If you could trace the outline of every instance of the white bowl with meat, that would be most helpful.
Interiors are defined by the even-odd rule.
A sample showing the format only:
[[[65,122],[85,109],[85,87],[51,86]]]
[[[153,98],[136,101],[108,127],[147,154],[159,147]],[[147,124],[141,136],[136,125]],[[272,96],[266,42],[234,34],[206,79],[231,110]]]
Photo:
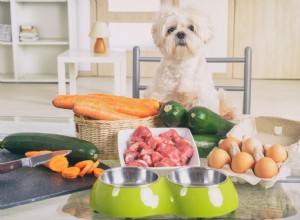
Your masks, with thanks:
[[[121,166],[145,167],[158,172],[162,175],[164,175],[177,168],[185,166],[200,166],[200,160],[195,142],[189,129],[185,128],[149,128],[145,126],[140,126],[135,129],[120,130],[118,133],[118,153]]]

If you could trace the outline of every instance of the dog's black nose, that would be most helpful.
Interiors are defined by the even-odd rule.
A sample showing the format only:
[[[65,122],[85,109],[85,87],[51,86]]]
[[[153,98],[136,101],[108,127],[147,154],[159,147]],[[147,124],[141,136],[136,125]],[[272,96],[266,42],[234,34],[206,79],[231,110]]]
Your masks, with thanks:
[[[177,38],[181,40],[185,38],[186,34],[185,32],[179,32],[176,34]]]

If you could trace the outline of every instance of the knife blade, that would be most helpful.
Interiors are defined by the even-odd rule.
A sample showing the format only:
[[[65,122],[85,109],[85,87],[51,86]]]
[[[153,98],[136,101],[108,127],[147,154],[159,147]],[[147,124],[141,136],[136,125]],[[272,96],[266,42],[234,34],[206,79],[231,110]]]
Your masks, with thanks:
[[[59,150],[61,151],[56,151],[40,155],[36,156],[29,157],[3,163],[0,164],[0,174],[6,173],[19,168],[24,167],[34,167],[43,164],[47,162],[53,157],[59,155],[67,155],[72,152],[70,151],[72,150]]]

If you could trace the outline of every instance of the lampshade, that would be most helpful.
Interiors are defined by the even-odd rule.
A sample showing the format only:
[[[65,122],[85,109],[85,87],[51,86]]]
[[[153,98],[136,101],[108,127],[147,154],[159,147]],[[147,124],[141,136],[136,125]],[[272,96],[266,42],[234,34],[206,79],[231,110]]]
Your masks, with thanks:
[[[110,37],[110,34],[107,24],[102,22],[95,22],[93,25],[91,30],[89,34],[90,37],[99,38],[105,38]]]

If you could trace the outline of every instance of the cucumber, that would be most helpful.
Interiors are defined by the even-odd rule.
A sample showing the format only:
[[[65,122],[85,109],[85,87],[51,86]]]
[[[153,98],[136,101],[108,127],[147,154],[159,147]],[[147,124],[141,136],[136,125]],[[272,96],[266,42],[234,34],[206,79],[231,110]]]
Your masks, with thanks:
[[[193,137],[194,140],[197,148],[198,150],[198,154],[200,158],[206,158],[214,147],[217,147],[220,140],[226,138],[226,136],[221,135],[203,134],[194,134]]]
[[[187,111],[184,106],[181,103],[171,100],[167,102],[166,102],[162,105],[160,110],[159,117],[165,126],[170,127],[185,127],[187,123],[186,117]]]
[[[200,106],[197,106],[193,107],[188,111],[187,116],[188,126],[193,134],[211,134],[224,135],[228,133],[233,127],[235,124],[228,120],[224,118],[220,115],[205,107]]]
[[[84,160],[91,160],[96,161],[99,155],[99,151],[97,147],[93,143],[74,137],[67,136],[55,134],[40,133],[32,132],[17,133],[11,134],[7,136],[2,140],[1,147],[13,153],[23,154],[28,151],[51,150],[49,151],[66,150],[73,150],[67,157],[71,162],[78,162]]]

